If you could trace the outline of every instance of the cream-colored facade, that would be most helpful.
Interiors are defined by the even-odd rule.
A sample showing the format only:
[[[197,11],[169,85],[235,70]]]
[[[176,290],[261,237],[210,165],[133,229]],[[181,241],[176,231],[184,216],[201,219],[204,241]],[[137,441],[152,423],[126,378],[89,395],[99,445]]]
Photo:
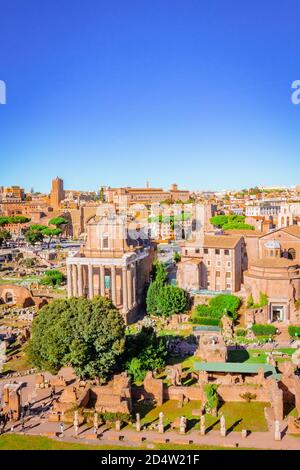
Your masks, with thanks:
[[[115,216],[92,217],[87,224],[87,237],[85,246],[75,256],[67,258],[68,297],[87,297],[92,298],[99,295],[110,298],[115,306],[121,311],[127,324],[132,322],[138,314],[139,306],[142,302],[145,286],[149,281],[150,272],[152,264],[153,248],[147,236],[140,227],[130,229],[126,220],[116,214]]]

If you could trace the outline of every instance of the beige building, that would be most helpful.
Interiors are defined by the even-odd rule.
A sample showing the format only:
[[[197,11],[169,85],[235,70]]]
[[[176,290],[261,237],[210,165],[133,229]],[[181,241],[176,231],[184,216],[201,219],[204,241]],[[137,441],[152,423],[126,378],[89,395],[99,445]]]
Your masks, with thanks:
[[[143,232],[143,228],[136,225],[129,225],[127,220],[123,217],[118,215],[110,216],[94,216],[87,222],[87,237],[85,246],[75,256],[67,258],[68,297],[81,296],[92,298],[98,295],[110,298],[115,306],[121,311],[127,324],[134,321],[139,313],[139,308],[144,299],[145,287],[149,280],[152,261],[154,251],[147,234]]]
[[[152,188],[148,187],[142,188],[133,188],[129,187],[123,188],[108,188],[104,190],[105,200],[109,203],[114,203],[118,205],[127,205],[136,203],[149,204],[158,203],[162,202],[166,200],[186,202],[190,196],[190,191],[186,190],[179,190],[177,184],[173,184],[170,189],[171,190],[166,191],[161,188]]]
[[[242,262],[244,250],[244,241],[242,236],[236,235],[205,235],[202,239],[196,241],[183,243],[181,254],[182,256],[181,261],[178,265],[177,276],[178,285],[188,291],[198,291],[203,289],[211,291],[223,291],[236,292],[240,290],[242,281]]]

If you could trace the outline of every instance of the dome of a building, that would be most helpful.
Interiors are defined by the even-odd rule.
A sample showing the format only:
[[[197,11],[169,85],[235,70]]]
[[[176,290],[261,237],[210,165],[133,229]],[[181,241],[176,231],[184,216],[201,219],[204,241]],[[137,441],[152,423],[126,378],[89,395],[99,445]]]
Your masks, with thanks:
[[[281,248],[280,243],[280,242],[276,240],[272,240],[265,243],[265,248],[272,249],[279,249]]]

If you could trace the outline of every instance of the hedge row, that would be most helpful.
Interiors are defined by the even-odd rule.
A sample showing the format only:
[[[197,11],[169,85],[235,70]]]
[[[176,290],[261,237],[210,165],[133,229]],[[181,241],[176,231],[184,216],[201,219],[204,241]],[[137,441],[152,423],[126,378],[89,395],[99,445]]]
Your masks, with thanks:
[[[202,325],[219,326],[220,322],[220,320],[215,318],[202,317],[194,316],[192,320],[193,323]]]
[[[252,326],[252,330],[254,334],[258,336],[263,335],[274,335],[276,332],[276,327],[272,325],[264,325],[256,324]]]

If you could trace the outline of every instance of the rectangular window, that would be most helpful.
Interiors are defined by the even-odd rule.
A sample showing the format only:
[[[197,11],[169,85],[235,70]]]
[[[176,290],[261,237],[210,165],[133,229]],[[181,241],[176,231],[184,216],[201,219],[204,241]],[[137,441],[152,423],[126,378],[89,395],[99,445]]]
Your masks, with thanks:
[[[231,284],[227,283],[229,284],[226,284],[226,289],[231,290],[232,286],[231,288]]]
[[[231,278],[231,272],[226,272],[226,278]]]
[[[204,248],[204,254],[208,254],[208,252],[209,252],[207,248]]]
[[[220,253],[220,249],[216,249],[215,252],[216,255],[219,255]]]
[[[229,251],[230,250],[226,249],[225,248],[224,253],[227,257],[229,255]]]
[[[200,249],[198,247],[196,250],[195,248],[195,253],[198,254],[200,253]]]
[[[220,271],[216,271],[216,277],[221,277],[221,275]]]

